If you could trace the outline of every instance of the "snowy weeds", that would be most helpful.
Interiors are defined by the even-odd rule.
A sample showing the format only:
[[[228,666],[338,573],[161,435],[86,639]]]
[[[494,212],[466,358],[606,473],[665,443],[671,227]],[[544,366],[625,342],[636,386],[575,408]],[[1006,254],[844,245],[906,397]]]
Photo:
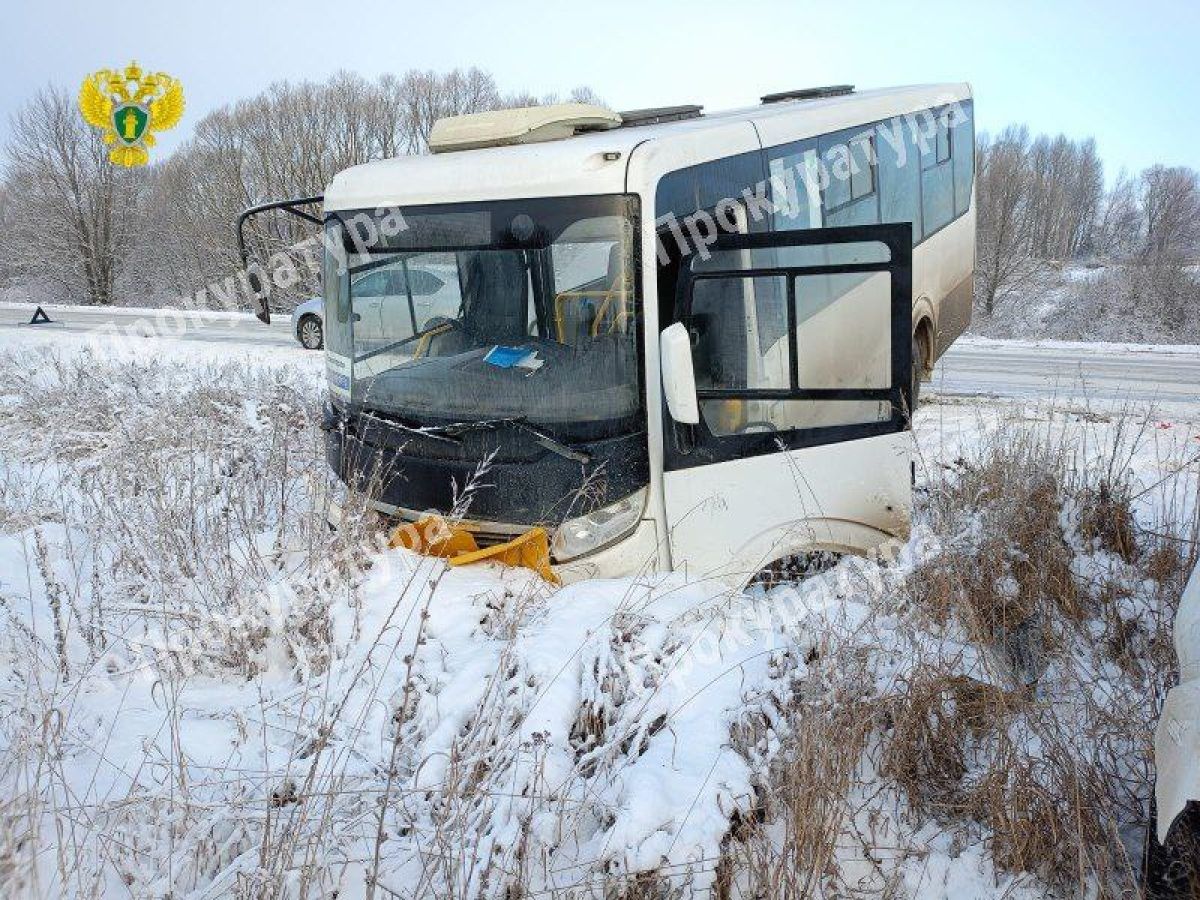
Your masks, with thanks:
[[[1196,534],[1194,473],[1167,452],[1147,454],[1147,430],[1128,414],[1104,422],[1057,411],[990,422],[972,447],[941,446],[939,433],[918,421],[924,467],[913,539],[874,560],[829,560],[798,580],[784,566],[743,592],[662,575],[553,588],[525,570],[458,568],[384,545],[382,529],[352,496],[343,528],[330,533],[319,417],[320,366],[105,359],[85,350],[75,355],[0,356],[0,659],[0,881],[6,896],[501,897],[1114,896],[1129,889],[1149,783],[1148,739],[1153,710],[1174,664],[1166,635]]]

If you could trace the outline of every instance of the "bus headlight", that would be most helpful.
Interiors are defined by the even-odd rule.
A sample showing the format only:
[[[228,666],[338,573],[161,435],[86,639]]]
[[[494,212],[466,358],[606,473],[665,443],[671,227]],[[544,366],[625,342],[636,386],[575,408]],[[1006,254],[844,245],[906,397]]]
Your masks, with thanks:
[[[637,525],[644,509],[648,491],[644,488],[614,504],[594,510],[585,515],[567,520],[557,528],[551,549],[553,559],[557,562],[564,562],[593,552],[625,536]]]

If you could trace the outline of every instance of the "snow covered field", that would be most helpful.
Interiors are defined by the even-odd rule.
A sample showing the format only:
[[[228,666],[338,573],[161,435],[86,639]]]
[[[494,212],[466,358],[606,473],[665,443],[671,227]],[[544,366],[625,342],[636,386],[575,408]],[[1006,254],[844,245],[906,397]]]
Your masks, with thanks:
[[[943,897],[1119,896],[1133,877],[1121,848],[1135,852],[1149,784],[1148,734],[1171,662],[1165,640],[1188,536],[1195,537],[1200,398],[1175,395],[1159,406],[1060,388],[1047,398],[932,397],[917,415],[918,509],[913,538],[886,567],[849,560],[810,581],[733,594],[671,575],[551,587],[524,570],[458,569],[383,545],[367,518],[334,535],[324,527],[325,488],[317,418],[323,360],[296,348],[149,338],[97,355],[84,335],[0,332],[0,889],[5,895],[72,896],[608,897],[873,895]]]

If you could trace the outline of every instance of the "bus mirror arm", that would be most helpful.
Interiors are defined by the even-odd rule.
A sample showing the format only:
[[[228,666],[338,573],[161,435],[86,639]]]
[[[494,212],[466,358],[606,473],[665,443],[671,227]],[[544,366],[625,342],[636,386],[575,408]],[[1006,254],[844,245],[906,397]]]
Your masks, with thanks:
[[[669,413],[676,422],[695,426],[700,420],[692,357],[691,342],[689,332],[683,324],[677,322],[665,329],[660,336],[660,359],[663,389]]]
[[[321,218],[298,208],[323,203],[323,194],[310,197],[296,198],[269,202],[250,207],[241,212],[236,221],[236,232],[239,255],[246,275],[246,283],[251,293],[255,316],[265,324],[270,324],[271,319],[269,303],[270,279],[264,279],[262,267],[252,265],[251,254],[245,237],[245,227],[247,220],[263,212],[281,210],[306,221],[321,226]]]

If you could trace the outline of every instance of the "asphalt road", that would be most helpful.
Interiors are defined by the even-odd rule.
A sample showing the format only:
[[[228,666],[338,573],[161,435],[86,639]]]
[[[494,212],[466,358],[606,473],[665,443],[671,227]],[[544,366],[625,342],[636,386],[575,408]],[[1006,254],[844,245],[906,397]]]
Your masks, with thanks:
[[[118,334],[151,336],[157,334],[179,340],[221,343],[250,343],[274,346],[299,346],[292,337],[289,316],[276,316],[270,326],[265,326],[248,313],[193,313],[163,314],[158,311],[122,308],[74,307],[45,306],[45,310],[53,321],[49,324],[28,325],[35,307],[27,304],[0,304],[0,331],[16,328],[22,331],[85,333],[117,330]]]
[[[1160,348],[1042,342],[976,340],[962,337],[940,360],[927,390],[939,396],[990,396],[1016,398],[1079,397],[1090,399],[1200,403],[1200,348]],[[292,337],[289,317],[277,317],[271,326],[264,326],[247,313],[195,314],[157,319],[154,310],[104,309],[85,307],[46,307],[55,323],[48,325],[26,325],[33,307],[21,304],[0,304],[0,332],[13,328],[23,331],[82,333],[116,329],[121,333],[153,334],[157,328],[168,337],[188,341],[296,348],[297,353],[304,352]]]
[[[939,395],[1032,398],[1063,396],[1089,399],[1176,402],[1200,402],[1200,347],[1158,348],[1129,346],[995,341],[976,341],[965,337],[952,346],[935,367],[932,391]]]

